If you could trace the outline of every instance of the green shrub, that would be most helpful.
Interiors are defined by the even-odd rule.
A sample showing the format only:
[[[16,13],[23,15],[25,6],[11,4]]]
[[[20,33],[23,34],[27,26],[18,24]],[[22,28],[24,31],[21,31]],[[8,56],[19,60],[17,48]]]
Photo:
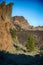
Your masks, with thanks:
[[[29,51],[33,51],[35,49],[35,45],[34,40],[35,42],[34,37],[31,33],[30,33],[26,46]]]
[[[16,30],[14,29],[10,29],[10,31],[12,38],[16,38]]]
[[[40,50],[40,55],[43,55],[43,45],[42,45],[39,50]]]
[[[19,32],[21,29],[22,28],[18,25],[16,25],[16,28]]]
[[[43,55],[43,50],[40,50],[40,55]]]

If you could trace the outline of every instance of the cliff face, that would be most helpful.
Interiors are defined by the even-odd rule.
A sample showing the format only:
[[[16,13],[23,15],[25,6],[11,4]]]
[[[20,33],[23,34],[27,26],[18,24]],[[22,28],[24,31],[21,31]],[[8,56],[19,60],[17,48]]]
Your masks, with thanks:
[[[11,3],[7,5],[5,4],[7,3],[3,2],[0,4],[0,21],[3,21],[11,19],[12,9],[12,7],[13,3]]]
[[[12,38],[10,34],[10,28],[14,27],[13,26],[13,24],[11,22],[11,12],[12,4],[11,3],[8,5],[4,4],[6,3],[4,2],[0,4],[0,50],[4,50],[9,51],[11,52],[13,49],[13,42]],[[8,20],[8,18],[9,18],[9,19]]]
[[[10,30],[9,30],[11,26],[11,23],[7,22],[9,23],[3,23],[5,22],[1,23],[0,24],[0,50],[4,50],[9,51],[11,52],[13,48],[13,41],[10,34]]]
[[[22,28],[20,29],[28,30],[30,27],[30,25],[27,21],[23,16],[16,16],[12,18],[14,25],[18,25]]]

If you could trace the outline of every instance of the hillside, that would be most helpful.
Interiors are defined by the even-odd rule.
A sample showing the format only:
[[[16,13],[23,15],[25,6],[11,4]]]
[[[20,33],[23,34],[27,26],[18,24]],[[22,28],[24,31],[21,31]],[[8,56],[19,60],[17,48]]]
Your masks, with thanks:
[[[25,46],[27,42],[30,33],[32,33],[35,39],[35,45],[40,48],[40,47],[43,47],[43,26],[37,26],[37,27],[31,26],[23,16],[16,16],[12,18],[12,20],[16,30],[17,29],[17,31],[16,31],[16,36],[17,36],[17,38],[20,43],[20,44],[23,44]],[[18,28],[20,28],[18,29]],[[20,30],[19,30],[20,29]]]
[[[17,38],[21,44],[26,45],[28,38],[30,33],[32,33],[35,39],[35,45],[40,48],[41,47],[43,47],[43,31],[40,31],[36,30],[38,31],[34,31],[30,30],[32,31],[21,31],[19,32],[18,30],[17,34],[16,32]]]
[[[30,25],[26,19],[22,16],[14,16],[16,17],[12,17],[12,20],[15,27],[19,26],[20,28],[25,30],[29,30],[30,26]]]

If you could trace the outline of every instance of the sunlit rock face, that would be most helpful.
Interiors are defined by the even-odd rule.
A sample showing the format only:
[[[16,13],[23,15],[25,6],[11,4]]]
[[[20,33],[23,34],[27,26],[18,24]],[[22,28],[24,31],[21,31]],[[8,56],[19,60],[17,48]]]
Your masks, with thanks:
[[[7,5],[5,4],[7,3],[3,2],[0,4],[0,50],[3,51],[1,50],[12,51],[13,49],[13,42],[12,38],[10,34],[10,27],[11,29],[13,25],[11,21],[12,8],[12,4],[14,3],[11,3]]]
[[[17,25],[21,27],[21,29],[28,30],[30,29],[30,25],[26,19],[22,16],[14,16],[13,18],[12,16],[13,23],[16,27]]]
[[[7,5],[5,4],[7,3],[3,2],[0,4],[0,19],[1,21],[5,21],[7,18],[7,20],[11,19],[12,11],[12,7],[13,3],[11,3]]]

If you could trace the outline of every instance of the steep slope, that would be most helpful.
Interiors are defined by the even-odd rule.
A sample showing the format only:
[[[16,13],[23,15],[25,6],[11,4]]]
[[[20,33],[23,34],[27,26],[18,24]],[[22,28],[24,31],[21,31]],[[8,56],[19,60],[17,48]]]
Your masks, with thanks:
[[[43,30],[41,31],[40,31],[36,30],[38,31],[34,30],[36,31],[30,30],[32,31],[26,30],[28,31],[19,31],[16,33],[17,37],[17,38],[21,44],[23,44],[25,46],[29,37],[30,32],[32,35],[33,33],[33,35],[35,39],[35,45],[40,48],[41,47],[43,47]]]
[[[8,9],[11,8],[12,8],[12,3],[11,3],[8,5],[7,6],[5,2],[2,2],[0,5],[0,13],[1,11],[0,16],[0,48],[1,52],[3,50],[9,51],[9,52],[13,51],[13,42],[10,32],[10,28],[14,27],[13,26],[13,24],[11,22],[11,12],[12,14],[11,10]],[[4,9],[4,13],[3,11]],[[8,6],[9,6],[9,7],[8,8]]]
[[[6,3],[4,2],[0,4],[0,12],[1,10],[0,17],[0,51],[4,51],[12,53],[13,51],[13,53],[17,53],[17,51],[19,52],[18,53],[22,51],[23,53],[24,51],[22,50],[26,50],[25,49],[24,45],[23,48],[21,44],[20,46],[18,42],[16,38],[14,41],[10,32],[10,29],[14,29],[15,27],[12,22],[11,17],[12,11],[11,13],[12,9],[12,3],[8,4],[9,5],[4,4]],[[20,50],[18,50],[17,50],[18,46]],[[5,9],[4,13],[3,10],[3,9]],[[1,14],[2,13],[4,14]],[[15,43],[15,41],[16,41],[16,42]],[[18,44],[17,45],[17,43],[18,43]]]
[[[2,24],[2,22],[0,22],[0,50],[12,51],[13,47],[12,49],[13,45],[13,41],[10,34],[10,29],[9,31],[11,23],[7,22],[8,23],[4,23],[4,20]]]
[[[16,33],[17,38],[21,45],[22,44],[25,46],[27,42],[29,35],[29,33],[32,33],[35,38],[35,42],[36,46],[41,47],[43,47],[43,26],[33,27],[35,26],[30,26],[30,25],[27,21],[23,16],[14,16],[12,19],[13,23],[16,29],[17,26],[17,28],[20,27],[22,29],[18,31],[18,29]]]
[[[23,16],[16,16],[12,17],[12,18],[14,26],[19,26],[23,29],[25,30],[29,30],[30,26],[30,25],[27,21]]]

